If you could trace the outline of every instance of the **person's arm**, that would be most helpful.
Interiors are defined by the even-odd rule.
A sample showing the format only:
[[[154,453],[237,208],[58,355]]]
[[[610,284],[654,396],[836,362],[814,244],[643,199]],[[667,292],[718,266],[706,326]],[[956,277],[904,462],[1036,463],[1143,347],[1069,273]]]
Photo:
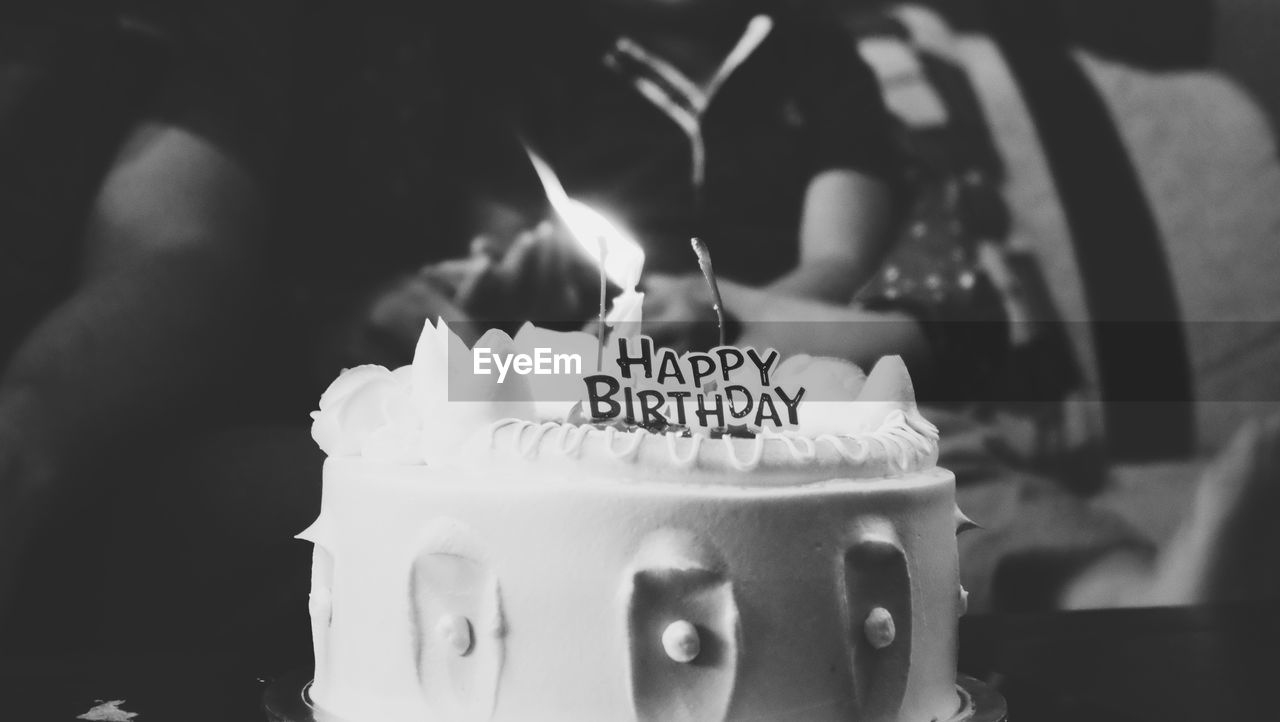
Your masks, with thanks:
[[[853,170],[831,169],[821,173],[812,180],[807,188],[800,230],[799,262],[796,268],[768,286],[766,290],[779,295],[848,305],[856,292],[873,276],[883,259],[889,244],[891,193],[886,183]]]
[[[725,302],[744,326],[740,344],[781,348],[817,355],[842,357],[869,368],[883,355],[901,355],[922,363],[928,361],[928,345],[920,325],[907,313],[870,311],[848,306],[854,295],[877,271],[889,246],[891,194],[886,183],[855,171],[834,168],[818,175],[808,186],[800,232],[800,260],[796,268],[764,288],[754,289],[727,281],[720,283]]]
[[[801,229],[800,261],[796,268],[769,285],[758,289],[722,279],[719,283],[728,312],[742,324],[741,344],[785,349],[789,352],[843,357],[868,366],[884,355],[902,355],[921,364],[928,362],[928,345],[921,326],[906,312],[878,312],[847,306],[855,292],[875,273],[888,247],[890,194],[886,183],[853,171],[836,169],[821,173],[808,187]],[[646,324],[663,341],[682,347],[690,333],[714,320],[711,296],[701,275],[691,274],[678,278],[657,276],[649,279],[652,301],[647,297]]]
[[[265,206],[261,186],[239,162],[202,138],[171,126],[150,123],[134,131],[102,184],[85,231],[82,279],[76,291],[45,317],[21,344],[0,377],[0,607],[3,603],[29,532],[51,516],[59,500],[84,491],[78,484],[110,480],[76,471],[92,467],[96,457],[146,432],[176,425],[172,413],[184,409],[227,370],[242,348],[257,244],[264,234]]]
[[[928,346],[921,326],[905,312],[880,312],[848,307],[853,295],[876,272],[888,247],[891,199],[887,183],[854,171],[833,168],[818,175],[808,187],[801,227],[800,260],[796,268],[769,285],[758,289],[723,279],[719,282],[728,312],[742,324],[743,334],[739,343],[803,353],[843,357],[863,365],[872,364],[883,355],[902,355],[921,363],[928,361]],[[679,278],[658,276],[648,279],[652,299],[646,298],[646,324],[660,341],[683,347],[691,332],[714,320],[711,296],[701,275],[691,274]]]
[[[801,149],[808,177],[796,237],[777,241],[797,243],[797,265],[764,287],[749,288],[722,281],[727,311],[742,323],[745,339],[791,352],[829,353],[865,363],[885,354],[922,355],[925,341],[920,325],[897,313],[878,313],[846,307],[859,289],[874,276],[889,249],[894,208],[893,187],[903,175],[892,124],[873,73],[850,49],[846,37],[825,27],[797,26],[790,31],[791,82],[807,119]],[[691,332],[698,332],[714,319],[701,278],[694,275],[677,278],[649,277],[649,285],[657,291],[646,298],[645,326],[675,345],[705,345],[706,339],[691,339]]]
[[[884,355],[902,355],[913,370],[926,368],[931,361],[929,344],[918,320],[904,311],[876,311],[790,295],[720,279],[718,283],[727,313],[735,322],[741,332],[728,343],[759,348],[776,348],[788,355],[805,354],[845,358],[868,369]],[[712,297],[703,276],[690,274],[678,276],[655,274],[647,278],[643,328],[658,344],[681,351],[714,346],[716,317]]]
[[[799,154],[807,175],[799,224],[793,243],[798,243],[797,266],[766,288],[781,295],[845,304],[874,276],[890,247],[896,191],[904,175],[904,159],[880,86],[869,66],[853,51],[845,33],[809,20],[796,20],[788,35],[789,79],[806,119]]]
[[[925,339],[919,325],[902,314],[880,313],[847,307],[857,290],[874,275],[888,248],[891,200],[888,184],[852,170],[832,169],[817,175],[807,189],[800,231],[799,262],[795,268],[767,286],[756,288],[720,280],[727,311],[745,327],[754,329],[755,342],[801,352],[840,356],[862,363],[889,354],[924,356]],[[675,277],[656,274],[647,278],[645,320],[655,339],[681,349],[698,343],[692,336],[714,319],[711,298],[703,278],[698,273]],[[848,323],[849,337],[831,348],[830,332],[839,330],[834,323]]]
[[[929,346],[920,324],[909,313],[892,311],[871,311],[855,307],[787,296],[722,280],[719,284],[725,305],[741,322],[741,332],[736,345],[781,349],[788,355],[804,353],[812,355],[845,358],[868,370],[882,357],[888,355],[902,355],[913,370],[925,368],[930,361]]]

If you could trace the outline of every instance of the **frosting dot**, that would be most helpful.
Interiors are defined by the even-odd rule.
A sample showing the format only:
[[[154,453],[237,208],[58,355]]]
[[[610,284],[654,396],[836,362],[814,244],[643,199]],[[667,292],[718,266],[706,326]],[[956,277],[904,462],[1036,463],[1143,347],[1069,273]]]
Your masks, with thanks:
[[[701,650],[700,636],[695,626],[686,620],[680,620],[669,624],[662,634],[662,642],[664,650],[670,659],[679,663],[688,663],[696,659]]]
[[[877,607],[868,614],[864,624],[864,632],[869,643],[876,649],[884,649],[892,644],[896,635],[894,620],[890,612],[882,607]]]
[[[457,615],[448,615],[441,618],[436,627],[437,634],[442,641],[459,656],[465,656],[470,652],[473,646],[473,633],[471,624],[465,616]]]

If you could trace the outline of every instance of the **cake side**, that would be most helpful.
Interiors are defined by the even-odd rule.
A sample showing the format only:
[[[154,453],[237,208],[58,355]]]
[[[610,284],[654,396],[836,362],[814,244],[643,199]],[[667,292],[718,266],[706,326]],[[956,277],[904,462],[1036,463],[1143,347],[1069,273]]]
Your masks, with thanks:
[[[957,618],[966,606],[958,580],[955,534],[968,523],[955,507],[954,477],[937,466],[938,430],[920,414],[902,359],[884,358],[868,375],[845,361],[727,348],[680,356],[641,340],[651,364],[632,358],[619,338],[618,373],[567,377],[570,398],[517,380],[493,380],[464,369],[470,352],[442,323],[426,326],[412,365],[394,371],[368,365],[345,372],[324,392],[312,434],[326,454],[322,514],[302,536],[315,544],[310,608],[317,664],[310,697],[329,716],[352,722],[418,720],[730,720],[802,718],[816,722],[950,720],[961,711],[955,683]],[[596,343],[584,334],[555,334],[528,326],[514,339],[493,331],[481,341],[510,350],[536,346],[536,339]]]
[[[958,585],[954,477],[933,468],[876,480],[831,478],[807,484],[761,487],[690,483],[616,483],[609,473],[582,466],[579,474],[565,474],[563,464],[526,462],[519,469],[487,462],[435,469],[332,458],[326,463],[322,515],[304,536],[317,544],[312,610],[317,666],[312,698],[326,711],[350,722],[422,719],[480,720],[769,719],[800,715],[813,720],[948,720],[959,707],[954,685],[956,620],[963,607]]]

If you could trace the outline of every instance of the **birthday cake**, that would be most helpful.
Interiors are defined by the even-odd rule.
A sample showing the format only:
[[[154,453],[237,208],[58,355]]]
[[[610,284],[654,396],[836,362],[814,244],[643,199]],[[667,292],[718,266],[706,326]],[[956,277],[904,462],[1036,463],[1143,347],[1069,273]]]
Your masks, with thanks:
[[[884,358],[868,376],[846,362],[732,348],[677,356],[640,337],[619,340],[596,363],[593,337],[525,328],[514,339],[491,333],[469,350],[442,323],[426,326],[413,365],[396,371],[366,366],[344,372],[322,397],[312,433],[327,453],[321,515],[301,537],[315,543],[310,604],[316,671],[306,694],[318,718],[358,722],[529,720],[898,720],[964,720],[973,709],[955,683],[957,624],[966,602],[958,580],[956,534],[969,524],[956,507],[953,474],[936,467],[938,431],[919,414],[903,362]],[[541,351],[569,349],[601,373],[572,369],[539,377]],[[487,370],[511,369],[500,385]]]

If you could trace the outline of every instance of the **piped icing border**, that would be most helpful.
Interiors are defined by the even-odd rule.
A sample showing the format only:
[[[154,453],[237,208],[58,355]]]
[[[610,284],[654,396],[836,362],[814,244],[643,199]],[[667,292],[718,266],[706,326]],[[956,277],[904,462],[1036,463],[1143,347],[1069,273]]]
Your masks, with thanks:
[[[822,434],[812,437],[789,431],[763,430],[752,438],[681,436],[675,433],[659,434],[643,430],[621,431],[612,426],[603,428],[557,422],[535,422],[517,418],[503,419],[488,425],[486,447],[493,452],[511,452],[528,461],[536,461],[549,456],[566,459],[585,459],[588,439],[599,437],[605,450],[605,459],[623,463],[634,463],[651,440],[664,445],[666,453],[662,464],[679,471],[700,468],[752,472],[763,468],[796,466],[814,462],[828,449],[832,458],[852,467],[883,465],[895,473],[907,473],[931,467],[937,459],[939,430],[915,410],[892,409],[875,431],[847,434]],[[785,450],[784,463],[769,463],[766,451],[774,447]],[[723,445],[723,461],[712,461],[706,451],[714,444]]]

